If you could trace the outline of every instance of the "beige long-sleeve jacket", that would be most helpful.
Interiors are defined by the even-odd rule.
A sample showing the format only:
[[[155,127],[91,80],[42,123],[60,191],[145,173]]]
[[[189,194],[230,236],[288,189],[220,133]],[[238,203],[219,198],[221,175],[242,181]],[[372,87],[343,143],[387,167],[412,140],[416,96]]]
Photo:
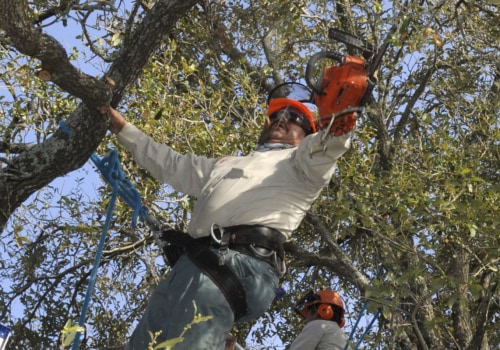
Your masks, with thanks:
[[[319,145],[321,133],[309,135],[303,139],[299,146],[281,150],[255,151],[245,156],[230,156],[218,158],[210,158],[190,154],[182,155],[176,152],[166,145],[154,142],[150,137],[131,124],[127,124],[118,135],[118,141],[131,153],[138,164],[150,172],[154,178],[168,184],[178,191],[191,195],[197,198],[187,232],[194,237],[208,236],[213,222],[221,227],[240,225],[264,225],[280,231],[288,238],[297,227],[323,187],[328,184],[335,170],[336,161],[350,146],[350,136],[332,137],[328,136],[326,140],[326,151],[311,154],[310,150]]]

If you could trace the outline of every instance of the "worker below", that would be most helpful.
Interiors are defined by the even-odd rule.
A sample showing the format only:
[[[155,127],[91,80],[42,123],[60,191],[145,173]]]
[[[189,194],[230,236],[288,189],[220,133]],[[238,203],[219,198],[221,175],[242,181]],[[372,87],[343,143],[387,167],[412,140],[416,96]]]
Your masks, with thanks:
[[[350,132],[355,123],[337,118],[329,130],[319,130],[315,113],[308,106],[311,92],[303,84],[282,85],[269,94],[266,122],[255,150],[244,156],[229,156],[214,158],[189,154],[181,155],[166,144],[160,144],[131,124],[115,109],[110,110],[110,131],[117,135],[118,140],[132,155],[135,161],[155,178],[196,199],[186,234],[180,235],[189,238],[186,248],[172,260],[172,267],[165,279],[160,282],[151,297],[145,312],[126,346],[126,350],[147,350],[148,345],[183,336],[182,341],[175,346],[176,350],[188,349],[219,350],[224,348],[226,336],[231,330],[234,322],[243,322],[256,319],[271,306],[280,277],[285,273],[283,244],[298,227],[308,210],[335,173],[337,161],[350,146]],[[204,316],[211,316],[208,320],[194,324],[184,333],[184,328],[192,322],[195,313]],[[351,125],[350,129],[339,132],[339,126]]]
[[[345,323],[345,313],[343,301],[337,292],[330,290],[321,290],[315,293],[311,291],[299,302],[295,309],[305,319],[305,325],[297,337],[290,346],[289,350],[345,350],[348,339],[342,329]]]

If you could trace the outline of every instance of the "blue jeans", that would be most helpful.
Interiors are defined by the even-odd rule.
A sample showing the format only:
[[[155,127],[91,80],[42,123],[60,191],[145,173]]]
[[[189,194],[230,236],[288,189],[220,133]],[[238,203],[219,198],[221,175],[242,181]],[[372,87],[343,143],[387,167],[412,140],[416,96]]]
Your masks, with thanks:
[[[147,350],[151,337],[150,333],[162,332],[155,340],[155,344],[182,336],[183,340],[174,347],[175,350],[224,350],[226,335],[231,331],[234,320],[234,315],[230,306],[222,293],[212,280],[200,271],[197,266],[184,254],[177,262],[166,278],[159,283],[151,298],[144,314],[124,350]],[[229,249],[224,262],[236,275],[245,289],[248,312],[240,321],[242,322],[258,318],[269,308],[275,297],[275,290],[278,285],[278,274],[275,268],[261,260]],[[193,324],[183,334],[184,328],[194,320],[195,315],[212,316],[211,319]]]

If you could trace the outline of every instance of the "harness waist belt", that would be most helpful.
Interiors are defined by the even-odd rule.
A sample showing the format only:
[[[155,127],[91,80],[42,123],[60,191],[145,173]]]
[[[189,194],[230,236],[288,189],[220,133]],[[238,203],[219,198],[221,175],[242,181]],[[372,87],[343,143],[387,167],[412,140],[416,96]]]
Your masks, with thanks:
[[[278,231],[274,229],[264,226],[239,225],[239,226],[226,227],[224,230],[230,233],[229,247],[233,249],[233,244],[235,247],[245,245],[252,246],[256,248],[264,248],[276,252],[279,258],[283,260],[285,255],[284,252],[283,244],[286,240],[285,236]]]
[[[262,226],[241,225],[217,229],[221,239],[217,242],[213,237],[204,237],[196,239],[183,232],[171,229],[161,231],[161,241],[169,242],[162,247],[170,266],[174,266],[175,262],[182,254],[186,253],[196,266],[217,285],[230,305],[235,315],[235,321],[244,316],[248,310],[246,302],[246,293],[237,276],[220,259],[209,247],[215,247],[219,248],[224,247],[238,251],[265,261],[275,267],[284,266],[284,251],[283,244],[286,240],[285,236],[278,231],[268,227]]]

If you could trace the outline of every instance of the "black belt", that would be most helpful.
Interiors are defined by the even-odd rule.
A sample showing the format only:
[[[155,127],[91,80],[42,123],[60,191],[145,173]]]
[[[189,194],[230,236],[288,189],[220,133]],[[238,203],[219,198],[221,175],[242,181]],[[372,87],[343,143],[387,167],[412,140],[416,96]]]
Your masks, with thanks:
[[[225,227],[221,231],[229,235],[228,248],[264,261],[279,270],[284,260],[285,256],[283,245],[285,238],[281,233],[271,228],[264,226],[258,226],[242,225],[238,226]],[[211,246],[215,248],[221,248],[220,244],[212,239]]]
[[[224,228],[219,231],[221,239],[217,242],[209,237],[195,239],[185,233],[174,230],[166,230],[161,232],[161,240],[167,242],[163,247],[164,254],[171,267],[184,252],[198,267],[204,273],[217,285],[230,305],[237,320],[245,315],[248,310],[245,291],[238,278],[224,263],[223,249],[231,249],[264,260],[284,273],[283,269],[277,266],[283,266],[284,253],[283,244],[285,237],[279,232],[268,227],[243,225]],[[210,250],[210,246],[219,248],[219,256]]]
[[[283,244],[286,240],[285,236],[278,231],[274,229],[264,226],[238,225],[240,226],[235,226],[224,228],[224,230],[230,232],[229,248],[236,250],[241,249],[242,246],[253,247],[259,250],[260,248],[265,255],[265,250],[271,251],[275,251],[280,259],[284,260],[284,251]],[[259,257],[260,253],[256,255]]]

